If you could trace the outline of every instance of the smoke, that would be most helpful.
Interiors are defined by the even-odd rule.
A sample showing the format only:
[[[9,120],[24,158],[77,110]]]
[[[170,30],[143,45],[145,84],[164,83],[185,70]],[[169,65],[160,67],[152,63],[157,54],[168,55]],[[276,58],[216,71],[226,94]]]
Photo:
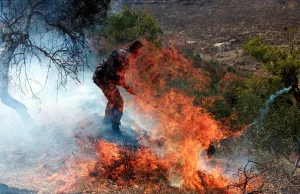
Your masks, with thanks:
[[[71,79],[68,79],[65,87],[57,88],[57,77],[58,73],[55,67],[48,72],[47,66],[49,63],[45,58],[40,66],[38,61],[30,60],[30,69],[26,69],[31,75],[30,80],[32,90],[39,95],[33,97],[31,92],[28,89],[25,94],[20,91],[20,87],[11,87],[9,93],[15,98],[26,105],[29,113],[33,118],[37,126],[35,129],[29,129],[24,127],[22,121],[14,110],[0,103],[0,183],[6,184],[11,187],[33,190],[43,190],[52,193],[56,190],[56,182],[45,181],[45,174],[49,177],[53,176],[65,166],[66,159],[75,154],[79,158],[81,146],[78,138],[85,138],[89,136],[97,139],[103,130],[110,131],[110,126],[104,126],[101,122],[103,118],[107,101],[101,90],[92,81],[93,71],[89,70],[79,75],[82,83],[78,83]],[[134,108],[127,106],[126,101],[122,121],[121,130],[126,131],[130,137],[133,128],[138,130],[142,130],[138,123],[134,122],[142,119],[137,115],[133,115]],[[99,60],[92,56],[89,63],[90,67],[95,67]],[[126,92],[120,88],[122,96],[126,98]],[[84,158],[93,157],[94,151],[89,156],[84,154]]]
[[[249,128],[254,125],[256,125],[255,131],[260,131],[262,128],[262,122],[265,116],[269,109],[270,104],[272,104],[278,96],[291,90],[292,86],[291,86],[277,91],[276,92],[276,93],[271,95],[270,97],[266,103],[265,108],[261,109],[260,110],[260,116],[258,118],[254,119],[254,121],[250,124],[247,127],[244,131],[244,135],[240,137],[246,137],[246,135],[249,131]],[[246,146],[247,147],[251,147],[253,146],[252,142],[247,138],[245,138],[243,139]]]
[[[33,189],[38,190],[42,187],[49,188],[48,191],[54,191],[49,184],[44,181],[43,173],[48,172],[50,176],[64,166],[63,159],[78,149],[75,134],[83,130],[79,123],[86,118],[91,117],[97,113],[99,119],[104,113],[104,109],[106,104],[106,100],[102,93],[94,84],[91,78],[93,73],[91,71],[83,73],[79,76],[85,79],[82,84],[77,83],[69,79],[66,87],[57,89],[57,71],[53,68],[49,73],[46,85],[45,84],[48,70],[46,58],[45,62],[39,66],[37,61],[31,61],[31,67],[27,71],[32,74],[31,86],[34,92],[38,92],[42,90],[37,97],[33,98],[30,92],[22,94],[19,87],[10,87],[10,94],[26,105],[28,111],[35,121],[38,126],[34,129],[29,129],[24,127],[22,121],[14,110],[0,103],[0,182],[10,186],[25,189]],[[90,120],[95,126],[100,125],[100,120]]]
[[[110,5],[111,9],[110,13],[117,13],[122,9],[123,1],[124,0],[111,0]]]
[[[205,160],[206,153],[203,150],[199,157],[205,158],[198,161],[203,162],[199,166],[203,167],[208,173],[212,174],[216,168],[216,164],[218,164],[218,168],[221,168],[224,172],[222,176],[229,177],[230,180],[235,180],[238,178],[237,175],[238,168],[241,168],[248,164],[248,168],[250,168],[254,165],[252,164],[249,165],[249,161],[255,160],[255,157],[250,155],[241,155],[241,149],[247,149],[247,147],[252,145],[248,138],[243,139],[246,144],[246,148],[241,145],[235,146],[231,146],[236,144],[234,141],[240,141],[240,139],[238,138],[234,140],[230,140],[230,158],[228,155],[224,155],[220,154],[209,160]],[[272,104],[278,96],[291,90],[291,86],[283,89],[279,90],[274,94],[271,95],[266,103],[265,107],[260,110],[260,116],[254,120],[254,122],[249,125],[245,131],[244,136],[247,132],[249,127],[256,124],[256,130],[261,130],[262,126],[262,122],[265,116],[269,109],[270,104]],[[218,146],[216,146],[217,151],[215,152],[224,152],[224,150],[222,151],[222,148],[218,148]],[[226,146],[226,140],[224,140],[225,143]]]
[[[278,96],[289,91],[290,89],[291,91],[292,86],[285,88],[277,91],[276,93],[271,95],[269,99],[266,103],[266,104],[265,108],[260,110],[260,117],[256,118],[254,122],[251,124],[249,125],[257,124],[257,128],[255,129],[260,130],[261,130],[262,126],[262,122],[264,118],[266,113],[268,112],[269,106],[272,102],[273,103]]]

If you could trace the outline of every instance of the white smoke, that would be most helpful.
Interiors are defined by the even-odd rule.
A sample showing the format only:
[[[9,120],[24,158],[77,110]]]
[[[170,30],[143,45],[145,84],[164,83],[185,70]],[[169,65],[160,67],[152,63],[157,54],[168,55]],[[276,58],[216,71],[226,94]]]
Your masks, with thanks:
[[[110,13],[116,13],[120,12],[121,8],[122,10],[123,0],[111,0],[110,5],[111,9]]]
[[[269,99],[266,103],[266,104],[265,108],[260,110],[260,117],[259,117],[256,119],[255,119],[254,123],[258,124],[257,125],[257,130],[260,130],[262,127],[262,120],[264,119],[265,115],[268,112],[269,106],[272,102],[273,103],[278,96],[291,90],[292,88],[292,86],[276,91],[276,93],[271,95]]]
[[[51,70],[45,87],[38,96],[38,99],[33,99],[30,91],[25,95],[21,95],[18,88],[10,88],[10,95],[25,104],[37,125],[36,129],[26,129],[23,125],[22,121],[15,111],[1,103],[0,104],[0,182],[10,186],[25,189],[34,189],[38,190],[42,187],[46,187],[47,183],[36,182],[32,182],[33,177],[38,180],[42,179],[43,170],[49,170],[48,168],[59,170],[59,167],[62,166],[61,159],[76,150],[78,146],[74,137],[77,132],[81,130],[78,123],[91,115],[96,114],[103,115],[106,102],[106,100],[99,88],[93,83],[92,78],[93,72],[86,72],[80,76],[85,78],[82,84],[76,83],[70,79],[66,87],[57,90],[57,71]],[[34,92],[39,92],[42,88],[45,81],[47,76],[47,69],[45,64],[39,66],[37,61],[32,61],[29,71],[35,76],[35,81],[30,82]],[[95,119],[95,126],[99,126],[101,121]],[[53,188],[47,191],[54,191]]]
[[[14,110],[13,110],[1,103],[0,104],[0,182],[16,188],[39,190],[44,188],[50,193],[54,191],[54,185],[46,182],[42,176],[45,171],[54,173],[64,166],[65,157],[66,158],[78,150],[80,146],[77,143],[76,135],[84,133],[92,136],[104,127],[101,121],[104,115],[106,105],[107,101],[101,90],[94,84],[92,78],[93,72],[88,70],[80,75],[82,83],[77,83],[70,79],[65,87],[60,87],[57,91],[57,71],[53,68],[49,73],[46,85],[44,86],[46,80],[48,69],[46,68],[47,60],[43,64],[39,65],[38,61],[31,61],[31,65],[29,71],[34,75],[35,81],[31,81],[31,86],[34,92],[40,92],[36,99],[32,98],[32,94],[28,92],[24,95],[20,93],[17,87],[10,87],[10,95],[26,105],[30,114],[38,126],[34,130],[24,128],[22,121]],[[140,118],[133,118],[131,112],[135,112],[133,108],[129,108],[125,104],[121,130],[131,129],[134,121]],[[89,63],[91,67],[95,66],[99,61],[95,59]],[[121,88],[123,98],[128,94]],[[109,126],[105,126],[106,130],[110,130]],[[33,177],[36,182],[32,182]],[[138,125],[134,124],[139,129]]]

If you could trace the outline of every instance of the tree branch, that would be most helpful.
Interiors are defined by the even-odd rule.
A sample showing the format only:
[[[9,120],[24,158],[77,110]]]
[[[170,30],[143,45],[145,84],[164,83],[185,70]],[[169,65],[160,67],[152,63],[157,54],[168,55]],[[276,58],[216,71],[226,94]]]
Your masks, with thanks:
[[[32,4],[29,1],[29,10],[26,17],[24,27],[22,31],[24,34],[28,34],[28,30],[30,26],[31,23],[31,19],[33,15],[34,11],[34,10],[36,7],[44,2],[44,0],[37,0],[36,2]]]

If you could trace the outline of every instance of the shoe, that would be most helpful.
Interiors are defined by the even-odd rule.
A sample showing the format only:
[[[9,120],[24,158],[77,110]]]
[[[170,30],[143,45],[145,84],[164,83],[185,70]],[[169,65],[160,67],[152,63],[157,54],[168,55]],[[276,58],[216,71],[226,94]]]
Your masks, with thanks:
[[[114,132],[121,133],[120,126],[120,122],[112,122],[112,129]]]

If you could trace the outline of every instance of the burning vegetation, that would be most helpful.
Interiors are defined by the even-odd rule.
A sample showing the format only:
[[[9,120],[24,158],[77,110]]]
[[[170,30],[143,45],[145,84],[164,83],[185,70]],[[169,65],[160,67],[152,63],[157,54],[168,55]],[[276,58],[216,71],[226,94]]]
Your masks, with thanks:
[[[137,133],[138,144],[129,142],[120,142],[115,136],[116,143],[101,139],[92,141],[90,151],[94,150],[97,156],[92,159],[78,159],[70,160],[72,168],[68,167],[63,173],[76,177],[84,177],[84,181],[88,187],[86,191],[112,192],[112,189],[134,189],[148,193],[157,192],[170,193],[176,191],[211,193],[229,193],[226,187],[230,182],[230,178],[223,175],[222,161],[213,157],[215,150],[213,142],[217,143],[223,139],[232,136],[236,136],[236,134],[228,132],[222,124],[214,119],[212,115],[200,106],[194,103],[195,97],[191,94],[205,90],[209,82],[209,77],[202,71],[193,67],[192,62],[174,47],[157,46],[144,40],[143,54],[138,59],[136,63],[132,63],[126,75],[128,81],[135,90],[135,95],[127,97],[125,101],[126,106],[133,109],[131,115],[142,118],[138,124],[145,127],[134,128]],[[59,178],[63,183],[56,192],[67,193],[76,191],[74,184],[78,186],[78,180],[74,179]],[[84,142],[80,140],[82,147],[90,141]],[[214,167],[209,166],[211,161],[215,163]],[[79,185],[84,185],[82,181]]]
[[[214,78],[209,76],[209,70],[201,63],[197,65],[202,68],[196,68],[192,61],[170,44],[158,47],[156,44],[143,40],[144,48],[141,56],[137,59],[136,63],[132,63],[126,75],[127,82],[134,88],[135,95],[130,96],[125,94],[125,110],[127,109],[134,120],[131,124],[130,129],[135,131],[134,135],[128,135],[128,128],[120,127],[124,134],[115,134],[109,139],[105,138],[105,133],[110,133],[106,126],[100,126],[100,136],[92,136],[89,131],[99,131],[99,116],[87,116],[78,123],[80,129],[76,132],[77,149],[71,153],[59,156],[59,160],[62,165],[52,170],[51,164],[42,164],[42,178],[51,184],[56,193],[201,193],[228,193],[262,193],[263,189],[272,186],[266,182],[270,181],[269,166],[255,162],[250,162],[236,171],[225,172],[230,168],[224,153],[220,147],[222,141],[240,136],[244,130],[228,130],[228,119],[217,121],[215,116],[204,108],[208,101],[199,102],[194,93],[206,93]],[[240,79],[228,72],[219,80],[229,80],[227,84]],[[126,125],[129,119],[125,117],[122,125]],[[131,140],[126,138],[134,136]]]
[[[0,176],[14,168],[18,171],[14,162],[11,169],[5,165],[16,159],[27,170],[34,170],[29,175],[30,193],[32,188],[42,193],[204,193],[208,194],[300,193],[300,185],[298,173],[300,158],[299,108],[300,100],[298,81],[300,65],[299,54],[299,43],[290,41],[291,52],[278,47],[266,46],[261,37],[253,40],[244,45],[244,51],[264,64],[269,72],[268,76],[257,75],[252,77],[240,74],[232,67],[212,61],[206,61],[193,51],[181,49],[177,42],[166,37],[159,39],[157,35],[161,33],[160,27],[147,11],[145,16],[142,9],[135,12],[127,7],[120,14],[110,15],[107,23],[94,30],[97,35],[91,33],[89,37],[94,44],[98,35],[106,45],[94,45],[95,53],[106,52],[112,47],[122,45],[141,36],[147,39],[141,39],[143,46],[141,53],[137,59],[129,59],[129,67],[125,75],[132,95],[120,89],[125,102],[121,131],[117,134],[104,124],[100,124],[102,117],[98,108],[107,102],[95,94],[92,102],[91,91],[88,95],[89,102],[80,102],[79,111],[71,104],[61,108],[64,116],[61,124],[57,120],[61,112],[48,104],[47,111],[55,113],[42,122],[44,127],[38,126],[41,131],[37,132],[38,146],[36,153],[27,148],[26,153],[21,152],[16,156],[9,155],[18,151],[0,151],[0,167],[7,168]],[[14,191],[15,188],[0,183],[0,193]],[[150,33],[146,37],[144,28],[133,27],[148,23],[146,28],[153,27]],[[256,159],[261,157],[260,162],[254,160],[242,161],[243,154]],[[75,99],[84,99],[79,92],[76,97],[68,98],[66,105]],[[7,139],[0,147],[8,150],[11,143]],[[69,134],[62,131],[68,128],[74,131]],[[79,34],[85,39],[83,26]],[[124,16],[132,18],[127,25],[120,25],[130,20]],[[73,73],[77,81],[77,68]],[[4,35],[12,36],[4,30],[4,25],[3,30]],[[113,30],[126,33],[114,34]],[[47,130],[52,136],[43,134]],[[78,3],[79,7],[89,5]],[[52,132],[45,125],[53,127]],[[185,44],[195,44],[192,40]],[[83,44],[88,47],[88,41]],[[297,160],[291,165],[291,160]],[[37,7],[41,1],[37,1]],[[66,107],[69,111],[65,113]]]

